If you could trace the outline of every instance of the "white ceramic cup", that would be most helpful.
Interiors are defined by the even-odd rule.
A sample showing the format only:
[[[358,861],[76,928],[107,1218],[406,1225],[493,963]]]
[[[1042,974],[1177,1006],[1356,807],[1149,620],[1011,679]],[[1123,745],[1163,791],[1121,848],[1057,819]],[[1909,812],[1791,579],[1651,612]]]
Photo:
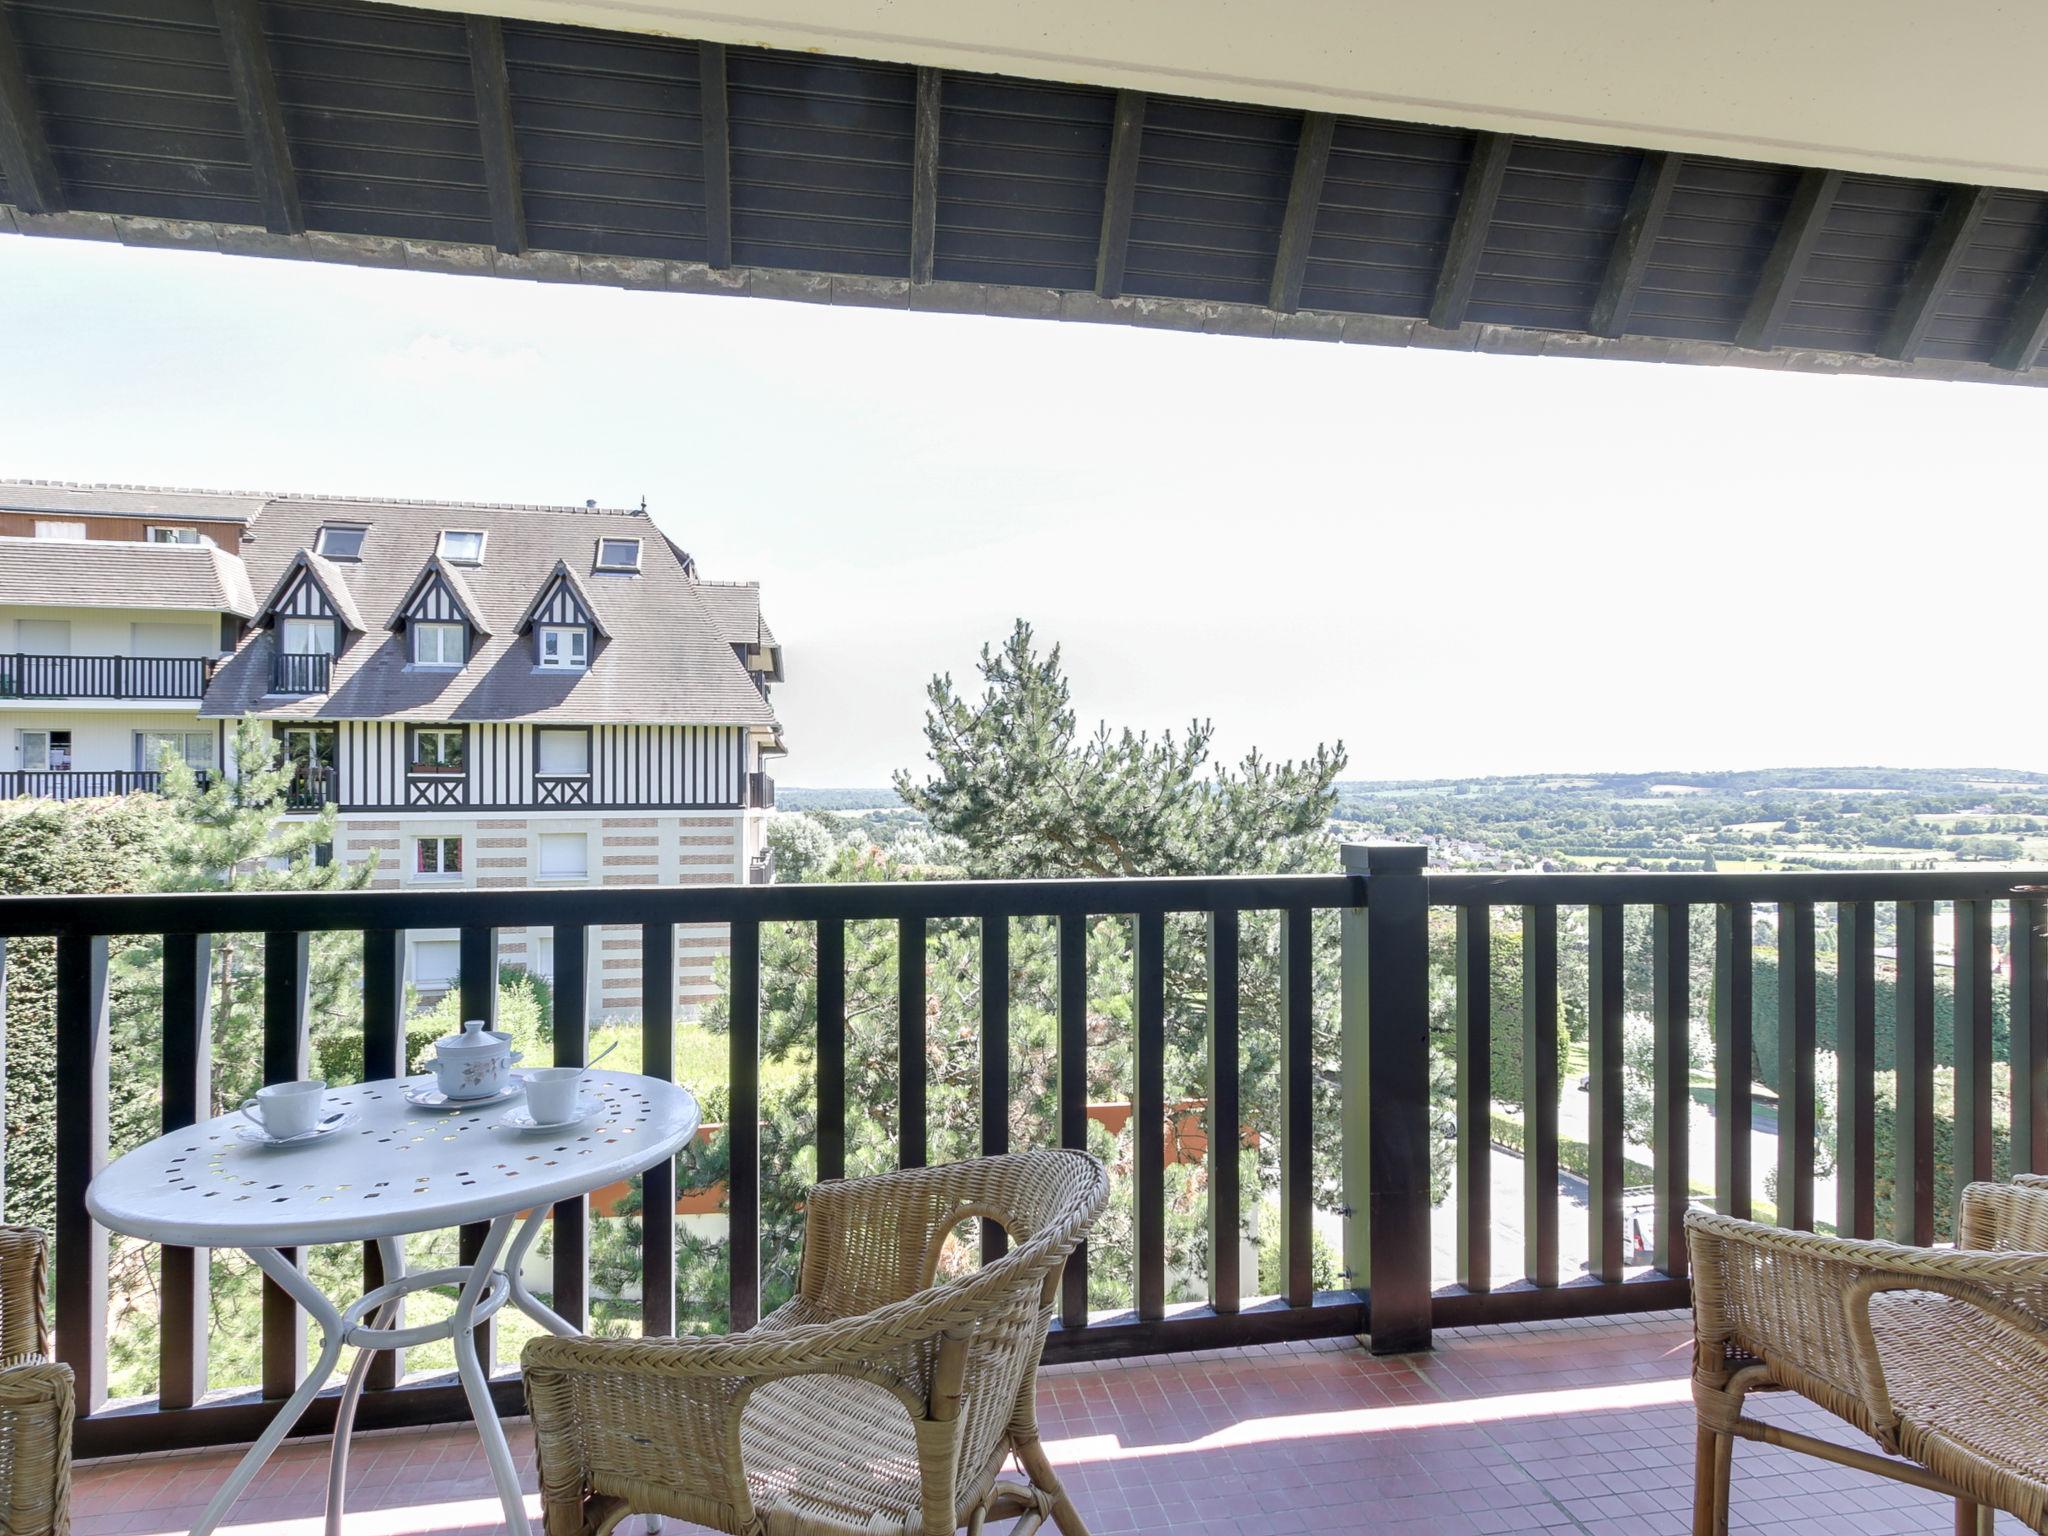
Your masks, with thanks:
[[[533,1120],[537,1125],[558,1125],[568,1121],[574,1116],[585,1071],[582,1067],[530,1069],[524,1074],[526,1103]]]
[[[310,1079],[270,1085],[259,1089],[257,1096],[241,1105],[241,1112],[273,1139],[283,1139],[303,1134],[313,1129],[319,1121],[326,1087],[324,1080]]]

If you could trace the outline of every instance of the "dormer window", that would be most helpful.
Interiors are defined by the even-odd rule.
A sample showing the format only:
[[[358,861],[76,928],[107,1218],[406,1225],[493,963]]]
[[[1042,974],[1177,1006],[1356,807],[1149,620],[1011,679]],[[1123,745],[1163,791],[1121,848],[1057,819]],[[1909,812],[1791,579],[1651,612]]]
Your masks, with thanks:
[[[188,526],[148,526],[146,530],[147,542],[154,544],[197,545],[202,541],[197,528]]]
[[[636,573],[640,570],[641,540],[634,538],[600,538],[597,543],[595,569],[602,571]]]
[[[431,622],[414,622],[409,626],[414,642],[414,661],[417,665],[458,668],[466,662],[467,626],[461,623]]]
[[[483,560],[486,535],[484,531],[448,529],[441,532],[438,552],[443,559],[455,564],[480,565]]]
[[[538,628],[539,666],[547,669],[580,670],[588,668],[589,628],[579,625],[543,625]]]
[[[360,560],[362,547],[368,530],[366,526],[330,524],[321,526],[316,534],[315,553],[332,560],[349,561]]]

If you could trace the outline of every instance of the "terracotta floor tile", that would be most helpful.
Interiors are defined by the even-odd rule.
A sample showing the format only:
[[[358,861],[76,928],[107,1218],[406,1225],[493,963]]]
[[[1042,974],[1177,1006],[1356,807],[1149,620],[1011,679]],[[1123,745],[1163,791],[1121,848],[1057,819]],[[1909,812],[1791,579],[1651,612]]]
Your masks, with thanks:
[[[1095,1536],[1296,1536],[1518,1536],[1686,1536],[1692,1497],[1693,1416],[1686,1381],[1690,1335],[1684,1317],[1663,1315],[1545,1327],[1445,1332],[1430,1355],[1378,1360],[1353,1345],[1218,1352],[1191,1358],[1047,1372],[1040,1386],[1040,1418],[1047,1449]],[[362,1436],[351,1451],[349,1536],[483,1536],[503,1525],[486,1466],[471,1431],[456,1427]],[[1772,1448],[1744,1445],[1737,1452],[1732,1530],[1762,1536],[1948,1536],[1953,1520],[1941,1499]],[[185,1531],[236,1458],[229,1451],[80,1464],[75,1478],[74,1536],[174,1536]],[[230,1517],[231,1536],[319,1536],[326,1477],[325,1444],[307,1442],[281,1451]],[[1760,1415],[1852,1444],[1855,1434],[1803,1401],[1764,1399]],[[508,1425],[525,1488],[535,1488],[530,1429]],[[669,1536],[696,1536],[697,1528],[669,1521]]]

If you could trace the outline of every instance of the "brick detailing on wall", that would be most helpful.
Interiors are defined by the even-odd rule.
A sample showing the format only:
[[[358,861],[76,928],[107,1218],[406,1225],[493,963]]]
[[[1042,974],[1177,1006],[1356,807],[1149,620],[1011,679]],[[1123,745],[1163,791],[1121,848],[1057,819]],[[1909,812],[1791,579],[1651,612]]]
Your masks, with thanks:
[[[396,851],[400,845],[400,840],[395,838],[362,839],[352,838],[347,842],[347,847],[350,852],[372,851]]]
[[[602,846],[609,848],[659,848],[661,840],[658,835],[637,835],[607,835],[602,838]]]
[[[653,828],[659,825],[658,819],[650,817],[626,817],[622,818],[606,817],[601,824],[607,829],[618,828]]]
[[[529,883],[519,876],[484,875],[478,877],[477,885],[482,888],[523,888]]]
[[[376,820],[361,820],[353,818],[341,818],[339,824],[342,829],[351,832],[370,832],[397,831],[400,827],[398,821]]]
[[[520,819],[480,819],[475,824],[479,830],[492,829],[525,829],[529,824],[524,818]]]
[[[476,860],[477,868],[523,869],[528,861],[522,856],[499,856],[497,857],[481,857]]]
[[[528,839],[524,837],[479,837],[475,839],[476,847],[495,849],[525,849],[528,845]]]

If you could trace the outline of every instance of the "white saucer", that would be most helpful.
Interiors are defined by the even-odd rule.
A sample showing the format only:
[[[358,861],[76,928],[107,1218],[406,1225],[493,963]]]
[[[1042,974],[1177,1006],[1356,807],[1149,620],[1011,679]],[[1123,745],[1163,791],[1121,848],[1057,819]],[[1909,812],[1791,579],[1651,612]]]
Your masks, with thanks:
[[[402,1091],[402,1097],[407,1104],[424,1109],[469,1111],[502,1104],[524,1093],[525,1085],[524,1075],[514,1072],[506,1088],[495,1094],[474,1098],[452,1099],[433,1085],[436,1079],[431,1076],[410,1079]]]
[[[586,1093],[578,1098],[576,1112],[570,1119],[561,1122],[545,1123],[535,1121],[529,1109],[515,1109],[500,1117],[500,1125],[522,1132],[551,1133],[580,1129],[602,1114],[605,1107],[602,1100]]]
[[[291,1137],[273,1137],[251,1121],[234,1127],[234,1134],[239,1141],[250,1145],[268,1147],[286,1147],[315,1141],[357,1123],[361,1117],[357,1111],[337,1111],[324,1121],[307,1131]]]

